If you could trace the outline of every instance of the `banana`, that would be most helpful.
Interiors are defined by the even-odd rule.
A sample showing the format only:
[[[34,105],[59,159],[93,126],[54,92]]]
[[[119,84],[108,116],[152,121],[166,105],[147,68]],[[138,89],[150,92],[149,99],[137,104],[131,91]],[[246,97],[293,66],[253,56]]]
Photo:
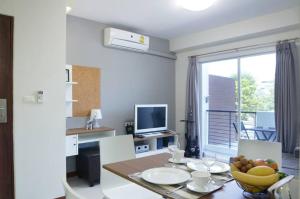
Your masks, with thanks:
[[[266,176],[258,176],[252,175],[245,173],[244,173],[237,171],[233,171],[232,174],[233,178],[238,181],[243,183],[255,186],[270,186],[279,180],[279,174],[277,173]]]
[[[275,173],[275,170],[270,167],[266,166],[258,166],[254,167],[248,170],[247,174],[258,176],[267,176]]]
[[[231,163],[230,165],[231,171],[231,172],[236,171],[240,171],[235,165]]]

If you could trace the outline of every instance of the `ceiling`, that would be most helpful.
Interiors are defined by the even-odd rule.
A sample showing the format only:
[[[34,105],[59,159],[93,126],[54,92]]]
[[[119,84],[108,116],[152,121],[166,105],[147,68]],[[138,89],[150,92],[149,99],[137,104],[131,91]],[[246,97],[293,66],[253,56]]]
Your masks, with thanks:
[[[169,39],[198,31],[204,30],[255,17],[268,14],[297,6],[300,6],[300,0],[217,0],[213,6],[206,10],[197,12],[187,11],[178,6],[176,0],[74,0],[72,7],[73,7],[72,11],[68,14],[75,16],[93,20],[128,30],[148,35]]]

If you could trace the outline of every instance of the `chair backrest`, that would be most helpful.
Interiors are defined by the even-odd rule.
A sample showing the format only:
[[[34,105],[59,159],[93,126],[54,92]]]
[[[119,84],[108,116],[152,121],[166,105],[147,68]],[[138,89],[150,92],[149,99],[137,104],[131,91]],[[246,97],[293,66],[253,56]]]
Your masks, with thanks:
[[[245,140],[241,139],[239,140],[238,149],[238,155],[243,155],[248,159],[271,159],[277,162],[277,163],[280,169],[281,168],[282,162],[282,147],[281,143],[277,142],[271,142],[255,140]]]
[[[299,198],[299,180],[294,178],[294,176],[290,175],[286,177],[277,182],[270,187],[269,186],[268,191],[272,197],[270,198],[275,199],[282,199],[289,198],[294,199]]]
[[[241,129],[242,131],[246,131],[246,128],[243,121],[241,121]]]
[[[233,122],[233,124],[236,134],[238,134],[238,130],[236,122]]]
[[[264,141],[268,141],[266,137],[265,139],[265,135],[264,137],[263,131],[258,130],[254,130],[256,131],[254,132],[257,139],[258,140]]]
[[[104,169],[103,170],[103,165],[106,164],[122,161],[126,160],[133,159],[135,158],[135,154],[133,138],[132,135],[119,135],[121,136],[107,137],[100,139],[100,144],[99,142],[100,150],[101,173],[101,186],[103,190],[112,188],[124,185],[129,183],[129,181],[125,180],[118,176]]]
[[[275,114],[276,113],[272,112],[257,111],[256,114],[256,126],[262,126],[263,128],[274,127],[275,127]]]
[[[244,132],[248,140],[249,139],[250,139],[247,131],[243,122],[241,122],[241,133]],[[233,125],[236,133],[238,136],[238,127],[236,122],[233,122]]]
[[[69,185],[65,179],[63,179],[63,184],[65,192],[66,199],[86,199],[82,197],[75,192]]]

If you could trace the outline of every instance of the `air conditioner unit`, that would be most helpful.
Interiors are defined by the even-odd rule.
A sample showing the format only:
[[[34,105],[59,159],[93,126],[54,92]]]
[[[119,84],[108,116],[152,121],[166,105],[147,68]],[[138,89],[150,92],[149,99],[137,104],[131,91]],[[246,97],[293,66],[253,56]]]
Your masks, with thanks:
[[[110,47],[122,48],[130,50],[139,51],[147,51],[149,48],[149,37],[135,33],[113,28],[105,28],[104,33],[104,45]]]

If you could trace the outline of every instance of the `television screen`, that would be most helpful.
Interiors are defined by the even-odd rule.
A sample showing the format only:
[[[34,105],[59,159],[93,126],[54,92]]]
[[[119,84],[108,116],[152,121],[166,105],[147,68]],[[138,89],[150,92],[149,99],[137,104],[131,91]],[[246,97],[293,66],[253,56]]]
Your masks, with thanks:
[[[135,108],[135,133],[141,133],[154,131],[167,130],[167,105],[136,105]]]

